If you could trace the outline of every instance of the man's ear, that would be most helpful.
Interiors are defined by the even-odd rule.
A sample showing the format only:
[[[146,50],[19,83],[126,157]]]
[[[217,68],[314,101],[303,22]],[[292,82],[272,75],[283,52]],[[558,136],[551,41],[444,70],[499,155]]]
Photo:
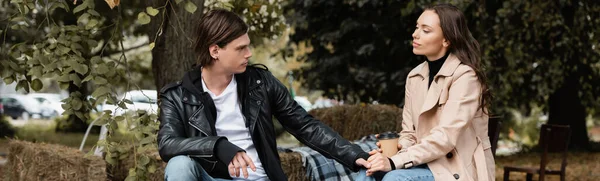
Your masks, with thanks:
[[[209,50],[210,56],[214,59],[218,59],[219,56],[218,53],[219,46],[215,44],[214,44],[210,46],[209,45]]]

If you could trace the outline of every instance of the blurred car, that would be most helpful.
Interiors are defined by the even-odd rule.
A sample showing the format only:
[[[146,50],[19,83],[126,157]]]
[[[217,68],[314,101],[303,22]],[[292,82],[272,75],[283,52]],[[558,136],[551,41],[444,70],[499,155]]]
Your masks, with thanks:
[[[3,116],[4,112],[4,110],[2,102],[0,102],[0,116]]]
[[[0,101],[3,105],[4,111],[6,115],[16,119],[20,118],[24,120],[28,120],[31,118],[39,118],[43,117],[42,110],[37,100],[33,99],[33,98],[22,95],[12,94],[14,95],[4,95],[0,97]]]
[[[41,105],[43,107],[41,108],[51,112],[50,113],[49,115],[43,115],[52,118],[62,114],[65,110],[61,107],[62,102],[60,101],[64,98],[59,94],[47,93],[33,93],[26,95],[29,97],[36,99]]]
[[[149,113],[158,113],[157,96],[157,90],[134,90],[125,93],[121,98],[129,99],[133,104],[126,104],[128,110],[125,110],[115,105],[104,105],[102,109],[105,110],[109,110],[113,111],[114,115],[121,115],[129,111],[133,111],[144,110]]]

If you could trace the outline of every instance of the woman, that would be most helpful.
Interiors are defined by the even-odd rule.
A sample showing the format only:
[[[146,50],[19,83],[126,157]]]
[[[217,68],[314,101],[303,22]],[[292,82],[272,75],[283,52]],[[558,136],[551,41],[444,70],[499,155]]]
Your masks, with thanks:
[[[426,56],[427,60],[412,70],[407,77],[402,130],[400,134],[398,153],[390,158],[383,156],[380,150],[374,150],[370,152],[368,170],[362,171],[357,180],[371,180],[375,179],[392,180],[475,180],[481,181],[494,180],[494,173],[495,165],[487,132],[488,119],[487,106],[490,97],[487,89],[485,76],[481,69],[480,63],[479,44],[472,36],[468,28],[464,14],[457,7],[447,4],[440,4],[426,9],[417,20],[416,28],[413,34],[413,54]]]

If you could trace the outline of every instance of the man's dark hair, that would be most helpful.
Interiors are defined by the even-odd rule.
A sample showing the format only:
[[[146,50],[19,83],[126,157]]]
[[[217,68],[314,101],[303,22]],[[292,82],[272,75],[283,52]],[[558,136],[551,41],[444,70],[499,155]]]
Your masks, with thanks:
[[[212,64],[214,60],[210,55],[209,48],[212,45],[217,45],[222,48],[232,41],[248,32],[248,26],[240,16],[230,11],[222,9],[215,9],[204,14],[199,23],[196,35],[195,50],[198,54],[197,65],[202,66],[208,66]]]

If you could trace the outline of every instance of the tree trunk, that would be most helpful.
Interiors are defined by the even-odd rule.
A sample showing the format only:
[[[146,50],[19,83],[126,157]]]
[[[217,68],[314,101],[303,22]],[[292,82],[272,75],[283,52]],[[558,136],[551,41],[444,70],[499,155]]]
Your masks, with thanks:
[[[549,98],[549,117],[548,124],[569,125],[571,128],[571,132],[570,147],[572,149],[583,149],[590,150],[590,143],[586,126],[586,117],[587,113],[585,108],[583,105],[581,100],[578,95],[578,90],[582,90],[577,82],[578,76],[572,75],[564,80],[565,82],[562,87],[555,91]]]
[[[198,7],[197,11],[192,14],[188,12],[184,9],[184,4],[175,4],[173,0],[167,5],[165,15],[163,21],[162,12],[152,19],[148,33],[151,42],[155,42],[155,46],[152,51],[152,70],[155,80],[156,88],[159,90],[167,84],[180,80],[186,71],[190,70],[196,61],[196,54],[193,49],[195,38],[194,34],[199,20],[202,15],[204,0],[192,0]],[[162,0],[158,1],[147,2],[154,7],[163,6],[167,0]],[[162,27],[162,34],[156,36]]]

